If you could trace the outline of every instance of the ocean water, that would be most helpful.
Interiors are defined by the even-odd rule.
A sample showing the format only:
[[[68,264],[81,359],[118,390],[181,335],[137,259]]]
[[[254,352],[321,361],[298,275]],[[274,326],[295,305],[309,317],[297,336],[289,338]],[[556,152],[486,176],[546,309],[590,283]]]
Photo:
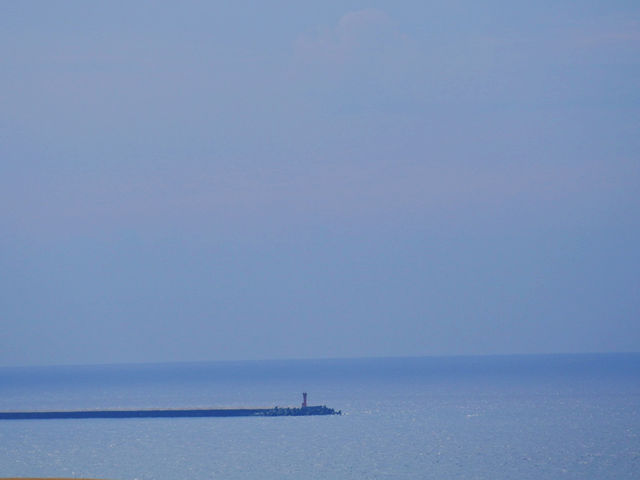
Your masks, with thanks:
[[[299,405],[302,391],[309,391],[309,402],[343,410],[343,416],[313,417],[38,420],[0,421],[0,476],[64,476],[118,479],[533,479],[640,479],[640,354],[603,355],[517,356],[252,362],[0,369],[0,410]]]

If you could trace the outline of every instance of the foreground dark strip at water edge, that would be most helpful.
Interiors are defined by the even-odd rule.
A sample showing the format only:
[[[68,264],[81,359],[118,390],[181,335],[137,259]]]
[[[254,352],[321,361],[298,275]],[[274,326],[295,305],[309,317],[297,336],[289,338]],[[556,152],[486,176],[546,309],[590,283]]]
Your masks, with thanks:
[[[127,410],[89,410],[67,411],[28,411],[0,412],[0,420],[61,419],[130,418],[159,418],[212,417],[234,417],[257,416],[267,417],[288,416],[341,415],[341,411],[323,406],[309,406],[302,408],[287,407],[261,408],[246,408],[198,409],[149,409]]]

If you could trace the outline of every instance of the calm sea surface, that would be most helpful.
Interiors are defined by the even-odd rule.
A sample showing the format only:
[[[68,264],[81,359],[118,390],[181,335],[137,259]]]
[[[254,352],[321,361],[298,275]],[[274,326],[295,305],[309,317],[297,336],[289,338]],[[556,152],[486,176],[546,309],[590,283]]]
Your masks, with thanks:
[[[217,363],[0,369],[0,410],[299,405],[302,391],[309,392],[309,404],[323,404],[343,411],[343,416],[315,417],[40,420],[0,421],[0,476],[80,476],[119,479],[412,479],[640,479],[640,354],[608,355],[523,356]]]

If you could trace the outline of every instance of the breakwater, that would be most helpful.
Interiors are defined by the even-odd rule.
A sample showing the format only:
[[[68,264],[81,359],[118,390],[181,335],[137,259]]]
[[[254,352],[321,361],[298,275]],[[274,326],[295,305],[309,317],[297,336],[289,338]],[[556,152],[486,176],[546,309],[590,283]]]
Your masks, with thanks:
[[[104,419],[127,418],[163,418],[204,417],[247,417],[307,416],[318,415],[341,415],[341,411],[323,406],[306,406],[301,408],[291,407],[256,408],[225,408],[209,409],[205,408],[193,409],[142,409],[120,410],[87,410],[65,411],[22,411],[0,412],[0,420],[77,419],[93,419],[100,418]]]

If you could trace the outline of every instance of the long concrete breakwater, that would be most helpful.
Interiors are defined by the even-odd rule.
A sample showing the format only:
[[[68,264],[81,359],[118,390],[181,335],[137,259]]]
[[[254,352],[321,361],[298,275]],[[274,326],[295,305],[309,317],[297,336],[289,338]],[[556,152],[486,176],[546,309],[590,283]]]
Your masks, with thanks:
[[[101,418],[105,419],[124,418],[167,418],[196,417],[244,417],[248,416],[255,417],[296,416],[327,415],[341,415],[341,411],[323,406],[305,406],[300,408],[294,407],[250,408],[223,408],[211,409],[205,408],[183,409],[142,409],[120,410],[87,410],[65,411],[10,411],[0,412],[0,420],[76,419],[92,419]]]

